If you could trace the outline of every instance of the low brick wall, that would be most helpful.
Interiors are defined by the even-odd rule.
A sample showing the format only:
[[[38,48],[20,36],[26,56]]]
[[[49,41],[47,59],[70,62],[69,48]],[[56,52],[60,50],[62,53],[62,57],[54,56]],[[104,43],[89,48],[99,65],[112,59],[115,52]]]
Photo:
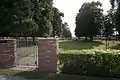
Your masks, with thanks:
[[[12,39],[0,39],[0,68],[10,68],[14,66],[15,64],[15,59],[16,45],[16,40]]]
[[[38,69],[39,71],[48,72],[57,72],[57,56],[59,52],[59,47],[58,40],[56,39],[39,39],[38,46],[39,46],[38,53]]]

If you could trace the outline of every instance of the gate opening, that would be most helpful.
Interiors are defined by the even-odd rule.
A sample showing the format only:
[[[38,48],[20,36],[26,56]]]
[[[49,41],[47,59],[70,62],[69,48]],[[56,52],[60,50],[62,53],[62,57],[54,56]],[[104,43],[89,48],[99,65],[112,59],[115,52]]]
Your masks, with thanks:
[[[36,67],[38,67],[38,40],[26,39],[28,40],[22,39],[17,39],[16,43],[17,41],[17,46],[16,51],[17,49],[16,54],[16,58],[17,56],[16,61],[16,65],[19,66],[26,66],[33,67],[31,66]]]

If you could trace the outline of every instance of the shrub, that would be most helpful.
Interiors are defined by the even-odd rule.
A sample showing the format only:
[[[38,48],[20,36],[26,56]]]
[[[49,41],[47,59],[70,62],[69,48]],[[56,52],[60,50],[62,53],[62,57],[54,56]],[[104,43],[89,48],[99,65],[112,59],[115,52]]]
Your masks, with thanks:
[[[86,75],[91,76],[107,77],[120,77],[120,56],[119,51],[107,51],[95,50],[91,51],[91,50],[86,51],[82,50],[84,51],[80,51],[77,53],[61,53],[59,58],[61,67],[61,73],[68,74]]]

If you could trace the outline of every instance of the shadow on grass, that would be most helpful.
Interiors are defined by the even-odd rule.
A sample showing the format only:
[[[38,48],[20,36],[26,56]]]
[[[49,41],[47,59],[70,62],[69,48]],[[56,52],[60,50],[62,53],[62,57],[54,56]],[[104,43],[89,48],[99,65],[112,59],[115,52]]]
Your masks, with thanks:
[[[15,76],[19,76],[23,77],[27,79],[36,79],[49,80],[55,80],[56,76],[56,74],[51,73],[47,73],[43,72],[45,73],[42,72],[30,71],[29,71],[23,71],[25,72],[21,72],[14,75]]]
[[[104,77],[98,77],[88,76],[78,75],[74,75],[60,74],[52,73],[44,72],[30,71],[17,71],[6,69],[0,69],[0,75],[3,75],[15,77],[17,76],[22,77],[27,79],[24,80],[28,79],[26,80],[120,80],[120,79],[116,79]]]
[[[62,49],[69,50],[76,50],[89,49],[93,49],[93,48],[98,46],[104,43],[100,42],[101,41],[74,41],[70,40],[72,41],[64,41],[59,43],[60,45],[61,50]]]
[[[120,44],[116,44],[118,45],[112,46],[109,48],[112,49],[120,50]]]
[[[29,72],[22,72],[15,75],[13,76],[20,76],[30,80],[120,80],[118,79],[113,78],[115,79],[112,78],[106,77],[96,77],[90,76],[86,76],[80,75],[82,76],[78,75],[73,75],[61,74],[49,73],[45,72],[47,73],[43,72],[36,72],[33,71]]]

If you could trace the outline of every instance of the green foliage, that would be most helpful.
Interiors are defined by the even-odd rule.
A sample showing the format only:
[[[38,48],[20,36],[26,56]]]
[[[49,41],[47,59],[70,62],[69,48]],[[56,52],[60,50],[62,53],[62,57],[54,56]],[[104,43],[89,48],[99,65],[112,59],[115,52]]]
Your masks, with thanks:
[[[62,21],[61,17],[64,17],[64,14],[60,12],[57,8],[53,7],[53,10],[54,14],[52,23],[53,27],[53,32],[52,36],[55,37],[56,36],[61,37],[63,33],[63,29],[62,26],[63,28]]]
[[[67,23],[65,22],[63,25],[63,29],[62,27],[63,31],[62,37],[64,38],[68,38],[71,39],[72,38],[72,34],[69,28]]]
[[[68,27],[68,23],[64,22],[66,23],[62,23],[62,21],[61,17],[64,17],[64,14],[59,11],[58,9],[54,7],[53,9],[54,13],[52,24],[53,26],[53,32],[52,36],[55,37],[56,36],[66,38],[72,38],[72,35],[70,29]]]
[[[112,36],[114,32],[115,26],[113,19],[112,21],[113,15],[111,14],[109,14],[105,16],[104,21],[103,36],[104,35],[108,36]]]
[[[43,37],[47,37],[52,35],[53,27],[52,27],[53,13],[53,9],[52,11],[53,7],[52,4],[52,0],[33,0],[34,4],[34,10],[33,8],[34,12],[34,17],[33,17],[35,21],[38,25],[39,26],[38,30],[35,35],[38,36]]]
[[[9,29],[8,31],[9,27],[8,25],[10,24],[10,20],[11,16],[8,9],[4,9],[0,7],[0,37],[1,35],[5,35],[5,36],[9,33]]]
[[[116,32],[117,30],[119,34],[118,37],[120,41],[120,0],[110,0],[110,1],[112,8],[112,12],[114,15],[115,16],[114,19],[116,27]]]
[[[120,55],[119,53],[120,51],[107,51],[93,50],[95,51],[87,50],[86,51],[84,50],[79,52],[73,53],[61,53],[59,58],[61,67],[61,73],[70,74],[84,75],[93,76],[97,76],[101,77],[99,76],[106,77],[120,77]]]
[[[101,5],[102,5],[98,0],[97,2],[93,2],[89,3],[88,2],[83,4],[80,10],[79,11],[79,12],[76,17],[76,24],[75,35],[78,37],[92,37],[100,34],[102,25],[103,25],[103,15],[102,11],[104,10],[101,9]]]
[[[13,3],[15,4],[13,5],[11,13],[12,13],[11,24],[9,25],[12,29],[13,27],[11,34],[9,35],[20,36],[27,36],[31,35],[31,34],[36,32],[38,28],[38,26],[34,20],[33,19],[34,14],[33,13],[32,8],[33,10],[33,4],[32,6],[31,0],[26,0],[28,1],[24,0],[17,0],[19,1]]]
[[[5,0],[1,0],[0,3],[0,15],[1,13],[0,20],[0,36],[6,36],[5,34],[7,34],[7,36],[15,36],[15,37],[22,36],[34,36],[47,37],[52,35],[53,28],[52,25],[53,16],[53,12],[52,7],[53,9],[52,2],[54,0],[10,0],[12,1]]]

